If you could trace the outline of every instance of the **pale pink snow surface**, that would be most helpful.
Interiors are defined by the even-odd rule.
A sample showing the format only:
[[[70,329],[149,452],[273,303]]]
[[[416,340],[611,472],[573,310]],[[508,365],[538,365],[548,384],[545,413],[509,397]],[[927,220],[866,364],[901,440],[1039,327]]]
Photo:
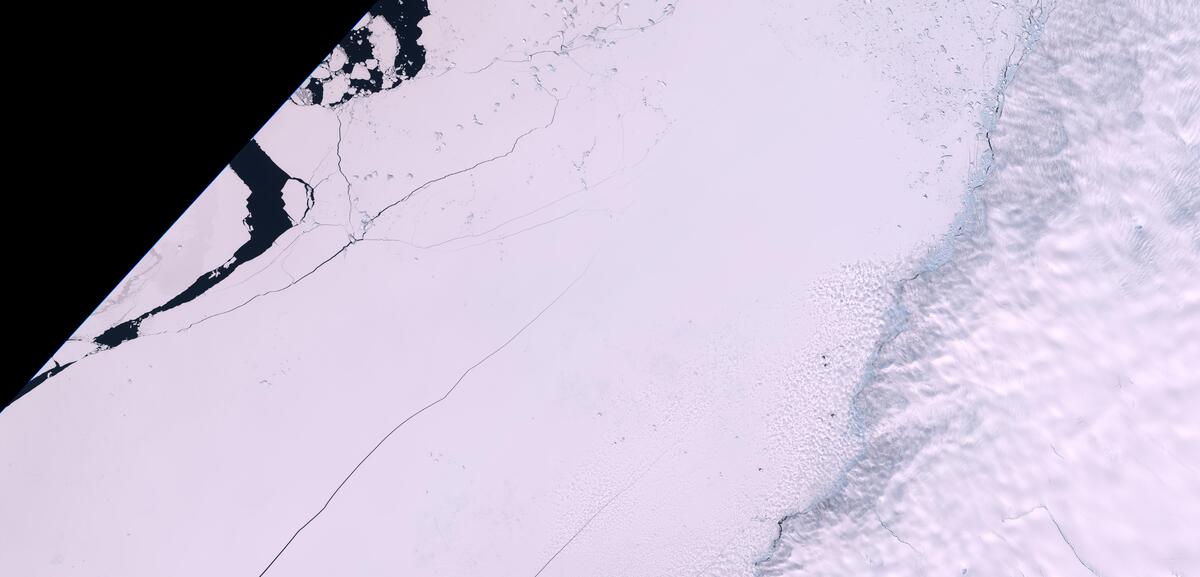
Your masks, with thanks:
[[[916,276],[897,287],[891,323],[855,403],[863,422],[864,448],[833,495],[785,521],[779,547],[758,564],[763,575],[1200,575],[1200,256],[1200,8],[1192,3],[1158,2],[1061,2],[1051,11],[1046,29],[1005,91],[1002,114],[991,133],[994,158],[945,244],[932,251]]]
[[[421,25],[429,62],[400,86],[332,109],[290,100],[255,138],[282,170],[314,186],[315,206],[305,215],[303,187],[283,191],[296,226],[202,297],[146,320],[137,339],[88,356],[90,338],[169,299],[244,243],[246,187],[226,170],[55,356],[78,361],[0,414],[0,576],[420,575],[439,576],[1058,575],[1200,575],[1200,222],[1200,7],[1180,0],[1019,2],[661,2],[433,2]]]

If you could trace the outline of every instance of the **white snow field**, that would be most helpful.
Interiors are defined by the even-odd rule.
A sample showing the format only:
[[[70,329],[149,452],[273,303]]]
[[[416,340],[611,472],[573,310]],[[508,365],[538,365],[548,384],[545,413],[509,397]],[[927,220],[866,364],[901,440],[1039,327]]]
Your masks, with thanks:
[[[963,214],[961,231],[930,255],[919,276],[898,285],[891,324],[855,404],[866,444],[835,493],[785,521],[778,548],[758,565],[764,575],[924,575],[1189,576],[1200,572],[1200,339],[1200,8],[1187,2],[1058,2],[1037,45],[1006,90],[1003,111],[990,135],[995,157]]]
[[[428,57],[420,71],[397,86],[329,107],[298,91],[254,138],[265,154],[291,178],[281,194],[294,226],[199,297],[134,323],[136,336],[107,347],[101,335],[172,299],[246,243],[247,184],[226,169],[51,361],[45,381],[0,413],[0,576],[429,576],[1070,575],[1195,575],[1197,504],[1200,326],[1197,135],[1198,10],[1185,2],[812,1],[430,2],[420,38]]]

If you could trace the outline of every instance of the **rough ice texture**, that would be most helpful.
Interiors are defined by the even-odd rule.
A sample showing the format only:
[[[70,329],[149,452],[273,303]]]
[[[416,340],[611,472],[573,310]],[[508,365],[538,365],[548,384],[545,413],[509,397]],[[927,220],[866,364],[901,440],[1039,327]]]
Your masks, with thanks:
[[[990,136],[993,154],[960,219],[964,227],[933,254],[919,275],[898,285],[891,325],[853,406],[862,419],[865,446],[832,495],[784,521],[779,546],[759,564],[763,575],[1195,575],[1200,568],[1200,420],[1200,197],[1200,8],[1178,2],[1059,2],[1043,33],[1010,82]]]
[[[985,2],[752,2],[645,2],[430,2],[419,27],[421,70],[404,73],[388,39],[402,27],[374,12],[360,22],[374,59],[340,46],[318,72],[320,102],[308,81],[254,139],[287,180],[277,193],[290,224],[262,251],[194,298],[139,321],[137,338],[97,348],[95,338],[184,292],[255,237],[243,224],[254,189],[232,169],[222,174],[46,366],[59,368],[0,418],[0,575],[566,575],[943,574],[1194,574],[1187,531],[1160,528],[1194,525],[1197,389],[1196,170],[1195,9],[1174,3],[1039,6]],[[332,87],[379,69],[379,89]]]

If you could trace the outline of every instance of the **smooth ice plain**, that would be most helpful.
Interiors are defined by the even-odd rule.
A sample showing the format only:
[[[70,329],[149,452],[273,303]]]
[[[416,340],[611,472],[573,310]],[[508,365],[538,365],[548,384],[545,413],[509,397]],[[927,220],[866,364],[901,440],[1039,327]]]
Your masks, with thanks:
[[[845,575],[1196,575],[1200,484],[1200,65],[1200,7],[1178,1],[947,2],[430,2],[427,15],[395,0],[363,18],[378,58],[348,67],[339,47],[253,139],[267,160],[245,157],[223,172],[52,359],[38,384],[0,416],[0,575],[209,576],[215,575],[660,576]],[[417,27],[423,62],[404,60]]]

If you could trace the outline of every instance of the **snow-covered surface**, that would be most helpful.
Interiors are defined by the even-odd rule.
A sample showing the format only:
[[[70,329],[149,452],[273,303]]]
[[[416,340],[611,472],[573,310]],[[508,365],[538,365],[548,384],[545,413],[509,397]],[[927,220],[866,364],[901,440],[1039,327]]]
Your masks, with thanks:
[[[1200,564],[1200,303],[1200,8],[1172,2],[1060,2],[1052,13],[1046,30],[1007,88],[1003,111],[991,135],[995,160],[963,218],[964,230],[931,255],[920,275],[898,287],[892,326],[856,403],[865,428],[865,449],[835,494],[785,522],[779,549],[760,565],[766,575],[1197,575]]]
[[[1197,235],[1198,9],[1180,2],[786,2],[748,2],[432,2],[420,26],[426,64],[396,87],[324,106],[287,102],[254,139],[290,179],[282,195],[294,226],[198,298],[148,317],[119,346],[97,347],[91,340],[175,296],[246,243],[246,185],[229,169],[220,176],[47,366],[65,365],[0,416],[0,575],[575,575],[1195,574],[1199,451],[1200,239]]]

